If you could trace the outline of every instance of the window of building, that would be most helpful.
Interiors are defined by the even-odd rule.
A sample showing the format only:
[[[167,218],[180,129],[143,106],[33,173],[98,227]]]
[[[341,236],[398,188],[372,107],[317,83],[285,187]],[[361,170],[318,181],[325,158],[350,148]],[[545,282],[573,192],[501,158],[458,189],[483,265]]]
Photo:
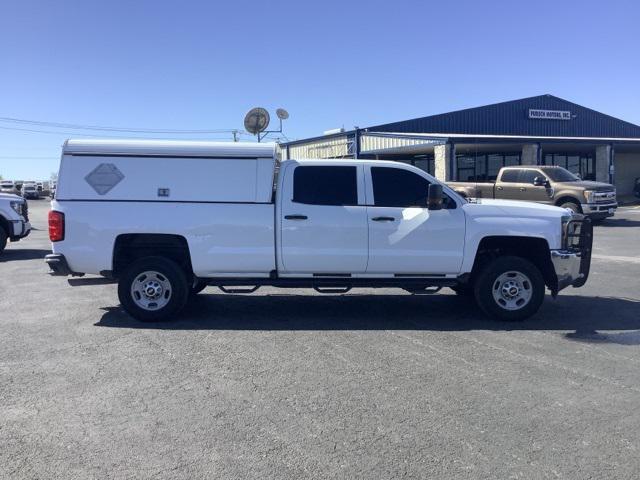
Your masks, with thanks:
[[[544,165],[551,165],[560,166],[564,168],[586,180],[595,180],[595,164],[593,155],[589,153],[573,153],[569,154],[559,153],[544,153]]]
[[[426,156],[416,157],[411,163],[416,167],[428,173],[433,176],[435,173],[435,160],[433,155],[424,155]]]
[[[298,166],[294,172],[294,187],[293,202],[306,204],[321,205],[358,205],[357,186],[357,172],[355,166]]]
[[[457,166],[457,180],[461,181],[477,182],[495,181],[500,169],[505,166],[521,165],[521,154],[516,152],[514,153],[492,153],[470,154],[456,154]]]
[[[460,181],[475,181],[476,177],[476,160],[473,156],[463,155],[457,155],[457,179]]]
[[[371,170],[373,186],[374,200],[374,205],[381,207],[427,207],[427,202],[428,190],[429,182],[425,179],[414,173],[409,171],[395,168],[381,167],[373,167]]]
[[[424,154],[411,157],[406,157],[402,158],[398,157],[382,157],[379,159],[390,159],[398,162],[403,163],[414,166],[432,175],[436,174],[435,173],[435,162],[433,154]]]

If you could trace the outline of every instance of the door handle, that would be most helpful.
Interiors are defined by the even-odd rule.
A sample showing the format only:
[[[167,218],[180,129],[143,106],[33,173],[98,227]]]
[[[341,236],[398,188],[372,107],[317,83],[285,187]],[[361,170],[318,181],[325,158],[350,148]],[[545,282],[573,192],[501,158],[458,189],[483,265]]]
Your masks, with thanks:
[[[306,220],[309,218],[305,215],[293,214],[295,215],[285,215],[284,218],[288,220]]]
[[[379,217],[374,217],[370,220],[379,222],[388,221],[395,221],[395,217],[381,216]]]
[[[520,186],[519,191],[523,192],[527,190],[526,189],[525,187],[521,187]]]
[[[502,186],[498,186],[497,189],[498,190],[503,190],[503,187]]]

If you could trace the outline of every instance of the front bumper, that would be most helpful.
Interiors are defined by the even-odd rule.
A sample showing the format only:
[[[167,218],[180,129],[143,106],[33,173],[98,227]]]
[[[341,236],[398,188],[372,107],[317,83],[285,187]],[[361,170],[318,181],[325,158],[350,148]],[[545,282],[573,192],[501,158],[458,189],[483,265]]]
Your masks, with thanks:
[[[619,204],[615,200],[614,202],[604,203],[580,204],[584,215],[591,217],[602,218],[613,216]]]
[[[17,241],[29,235],[32,229],[31,225],[28,221],[20,220],[14,220],[10,221],[12,231],[9,239],[13,242]]]
[[[587,218],[579,220],[580,226],[579,233],[573,234],[570,239],[571,243],[560,249],[551,251],[551,259],[557,279],[557,283],[556,288],[552,289],[554,294],[568,286],[572,286],[577,288],[583,286],[586,282],[588,278],[590,269],[593,237],[593,228],[590,220]]]

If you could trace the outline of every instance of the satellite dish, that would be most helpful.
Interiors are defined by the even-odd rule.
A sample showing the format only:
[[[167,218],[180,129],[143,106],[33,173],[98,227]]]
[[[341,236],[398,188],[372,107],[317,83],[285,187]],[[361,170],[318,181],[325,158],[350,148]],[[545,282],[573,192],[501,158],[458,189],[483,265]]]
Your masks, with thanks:
[[[255,135],[265,130],[268,126],[270,121],[270,117],[268,111],[263,108],[258,107],[250,110],[246,115],[244,119],[244,126],[246,131]]]
[[[288,119],[289,118],[289,114],[286,110],[282,108],[278,108],[276,111],[276,114],[279,119],[284,120]]]

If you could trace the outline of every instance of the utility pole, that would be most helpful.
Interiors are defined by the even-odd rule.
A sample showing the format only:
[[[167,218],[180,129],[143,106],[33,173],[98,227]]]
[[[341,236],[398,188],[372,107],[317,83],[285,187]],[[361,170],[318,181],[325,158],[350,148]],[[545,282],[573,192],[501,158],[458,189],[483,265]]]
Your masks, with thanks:
[[[233,130],[232,132],[233,136],[233,140],[234,142],[238,142],[237,134],[238,136],[238,130]]]

